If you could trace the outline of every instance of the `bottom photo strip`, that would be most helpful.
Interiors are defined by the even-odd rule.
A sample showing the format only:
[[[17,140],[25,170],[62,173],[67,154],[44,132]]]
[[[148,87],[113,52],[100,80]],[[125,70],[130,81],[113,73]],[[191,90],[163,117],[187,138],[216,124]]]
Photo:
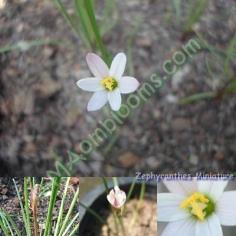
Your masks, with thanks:
[[[181,180],[165,179],[161,181],[149,181],[142,179],[126,177],[41,177],[7,178],[0,178],[0,236],[70,236],[74,235],[87,236],[154,236],[158,235],[165,236],[236,236],[236,182],[233,178],[215,179],[207,180],[192,178]]]

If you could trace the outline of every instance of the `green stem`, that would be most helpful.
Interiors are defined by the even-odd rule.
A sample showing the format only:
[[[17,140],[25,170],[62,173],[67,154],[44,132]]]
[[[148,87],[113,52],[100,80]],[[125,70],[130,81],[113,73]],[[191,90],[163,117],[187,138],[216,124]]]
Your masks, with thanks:
[[[94,33],[97,45],[100,51],[105,62],[109,65],[111,61],[110,59],[110,55],[109,55],[108,51],[104,45],[100,34],[99,28],[97,24],[96,18],[94,12],[93,5],[91,0],[84,0],[85,7],[87,11]]]
[[[128,202],[132,194],[136,183],[136,179],[134,177],[131,185],[129,189],[129,191],[127,195],[126,202]]]
[[[123,221],[122,216],[118,216],[118,221],[121,227],[122,232],[123,236],[126,236],[126,232]]]
[[[28,180],[30,180],[26,177],[24,177],[24,201],[25,199],[24,205],[26,217],[26,220],[28,223],[30,229],[30,218],[29,207],[28,203],[29,205],[29,200],[28,185]],[[31,236],[31,232],[29,228],[29,230]]]
[[[71,202],[69,209],[63,222],[62,226],[58,235],[58,236],[62,236],[62,234],[63,234],[70,219],[72,213],[74,209],[74,207],[77,202],[79,198],[79,186],[76,191],[72,200],[72,204]]]
[[[55,234],[56,235],[58,235],[59,231],[59,227],[60,227],[63,216],[64,205],[66,197],[69,184],[70,178],[67,178],[67,179],[63,195],[60,207],[59,214],[56,225]]]
[[[113,178],[113,182],[114,186],[120,186],[118,185],[118,181],[117,177],[113,177],[112,180]]]
[[[119,223],[117,213],[113,210],[115,209],[111,208],[114,222],[115,224],[116,235],[119,235],[119,224],[118,226]]]
[[[102,224],[106,224],[105,220],[103,220],[103,218],[98,215],[94,210],[88,207],[82,203],[80,201],[80,206],[84,208],[85,208],[85,210],[89,212],[91,214]]]
[[[102,177],[103,183],[104,184],[106,193],[109,194],[109,190],[107,181],[105,177]]]
[[[201,100],[206,99],[210,99],[215,97],[216,96],[216,92],[204,92],[200,93],[197,93],[193,95],[180,99],[179,103],[181,104],[185,104],[183,105],[195,102]]]
[[[61,236],[66,236],[68,232],[69,232],[73,225],[76,221],[77,219],[78,221],[79,216],[79,212],[77,212],[77,213],[70,222],[67,227],[63,233],[63,235]]]
[[[29,222],[25,212],[22,200],[20,195],[19,190],[16,184],[15,179],[13,179],[13,181],[17,195],[17,197],[18,197],[21,209],[21,212],[22,214],[25,227],[26,233],[27,236],[31,236],[32,235],[31,233],[30,222]],[[26,203],[24,204],[28,204],[28,199],[25,199]]]
[[[49,204],[47,216],[46,221],[46,225],[45,230],[43,236],[47,236],[51,234],[52,220],[52,216],[54,207],[56,200],[57,194],[59,189],[60,183],[61,178],[59,177],[54,177],[53,179],[51,195]]]
[[[53,0],[54,3],[69,25],[74,33],[78,36],[79,36],[79,32],[77,28],[72,19],[68,13],[65,7],[61,2],[61,0]]]
[[[0,212],[0,228],[4,234],[6,236],[14,236],[13,232],[12,231],[11,226],[9,222],[6,218],[6,216],[1,213],[3,212]]]

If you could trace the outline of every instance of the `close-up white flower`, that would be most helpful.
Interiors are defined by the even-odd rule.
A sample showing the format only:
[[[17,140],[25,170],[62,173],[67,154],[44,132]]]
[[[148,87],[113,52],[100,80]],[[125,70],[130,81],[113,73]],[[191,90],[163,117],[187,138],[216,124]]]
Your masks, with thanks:
[[[105,62],[97,55],[93,53],[88,53],[86,59],[89,67],[94,77],[92,77],[81,79],[76,83],[78,87],[85,91],[94,92],[87,106],[87,111],[95,111],[101,109],[108,101],[112,110],[117,111],[121,108],[121,94],[126,94],[134,92],[139,87],[139,82],[135,78],[128,76],[123,76],[125,69],[127,59],[125,53],[118,53],[114,58],[109,69]]]
[[[222,226],[236,226],[236,191],[224,191],[228,181],[198,181],[194,180],[192,181],[163,181],[170,193],[157,193],[158,209],[158,222],[169,222],[162,233],[161,236],[214,236],[223,236]]]
[[[117,186],[115,186],[114,189],[111,190],[107,196],[107,199],[109,202],[113,207],[118,209],[122,207],[124,204],[126,200],[126,193],[124,191],[120,190],[121,189]]]

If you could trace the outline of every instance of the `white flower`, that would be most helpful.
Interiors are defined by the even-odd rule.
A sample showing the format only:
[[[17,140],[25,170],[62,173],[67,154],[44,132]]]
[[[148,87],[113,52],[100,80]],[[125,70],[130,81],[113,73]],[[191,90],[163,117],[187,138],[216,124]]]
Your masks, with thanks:
[[[124,191],[120,190],[118,186],[115,186],[113,191],[113,188],[107,196],[107,199],[111,205],[115,208],[121,208],[124,204],[126,200],[126,193]]]
[[[127,76],[123,76],[126,64],[126,55],[123,53],[118,53],[112,61],[110,69],[108,67],[102,59],[97,55],[92,53],[88,53],[86,59],[89,67],[94,77],[86,78],[77,81],[77,86],[84,90],[94,93],[89,102],[87,107],[88,111],[93,111],[98,110],[104,106],[108,101],[112,109],[116,111],[120,109],[121,105],[121,94],[125,94],[134,92],[139,86],[139,82],[135,78]]]
[[[158,221],[163,222],[170,222],[164,230],[161,236],[223,236],[221,225],[226,226],[231,226],[236,225],[236,191],[229,191],[223,192],[227,184],[227,181],[197,181],[165,181],[165,185],[171,193],[160,193],[157,195],[158,201]]]

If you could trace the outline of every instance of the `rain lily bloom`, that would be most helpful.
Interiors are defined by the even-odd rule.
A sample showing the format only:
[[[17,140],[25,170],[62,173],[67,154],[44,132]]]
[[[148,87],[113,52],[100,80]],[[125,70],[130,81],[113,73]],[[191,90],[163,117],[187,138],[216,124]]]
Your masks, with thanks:
[[[107,199],[111,205],[115,208],[120,209],[124,204],[126,200],[126,193],[124,191],[120,190],[121,189],[117,186],[115,186],[114,189],[113,188],[107,196]]]
[[[77,81],[77,86],[85,91],[94,92],[87,106],[87,111],[93,111],[98,110],[104,106],[108,101],[112,110],[116,111],[120,109],[121,105],[121,94],[126,94],[134,92],[139,87],[139,82],[135,78],[127,76],[122,76],[125,70],[126,62],[126,55],[123,53],[118,53],[112,61],[110,69],[108,67],[102,59],[97,55],[92,53],[88,53],[86,59],[89,67],[94,77],[86,78]]]
[[[223,236],[222,228],[221,225],[226,226],[232,226],[236,225],[236,191],[229,191],[223,192],[227,184],[227,181],[198,181],[194,180],[192,181],[165,181],[164,183],[170,192],[171,193],[160,193],[157,195],[158,199],[158,222],[170,222],[164,230],[161,236],[190,236],[188,235],[197,236]]]

